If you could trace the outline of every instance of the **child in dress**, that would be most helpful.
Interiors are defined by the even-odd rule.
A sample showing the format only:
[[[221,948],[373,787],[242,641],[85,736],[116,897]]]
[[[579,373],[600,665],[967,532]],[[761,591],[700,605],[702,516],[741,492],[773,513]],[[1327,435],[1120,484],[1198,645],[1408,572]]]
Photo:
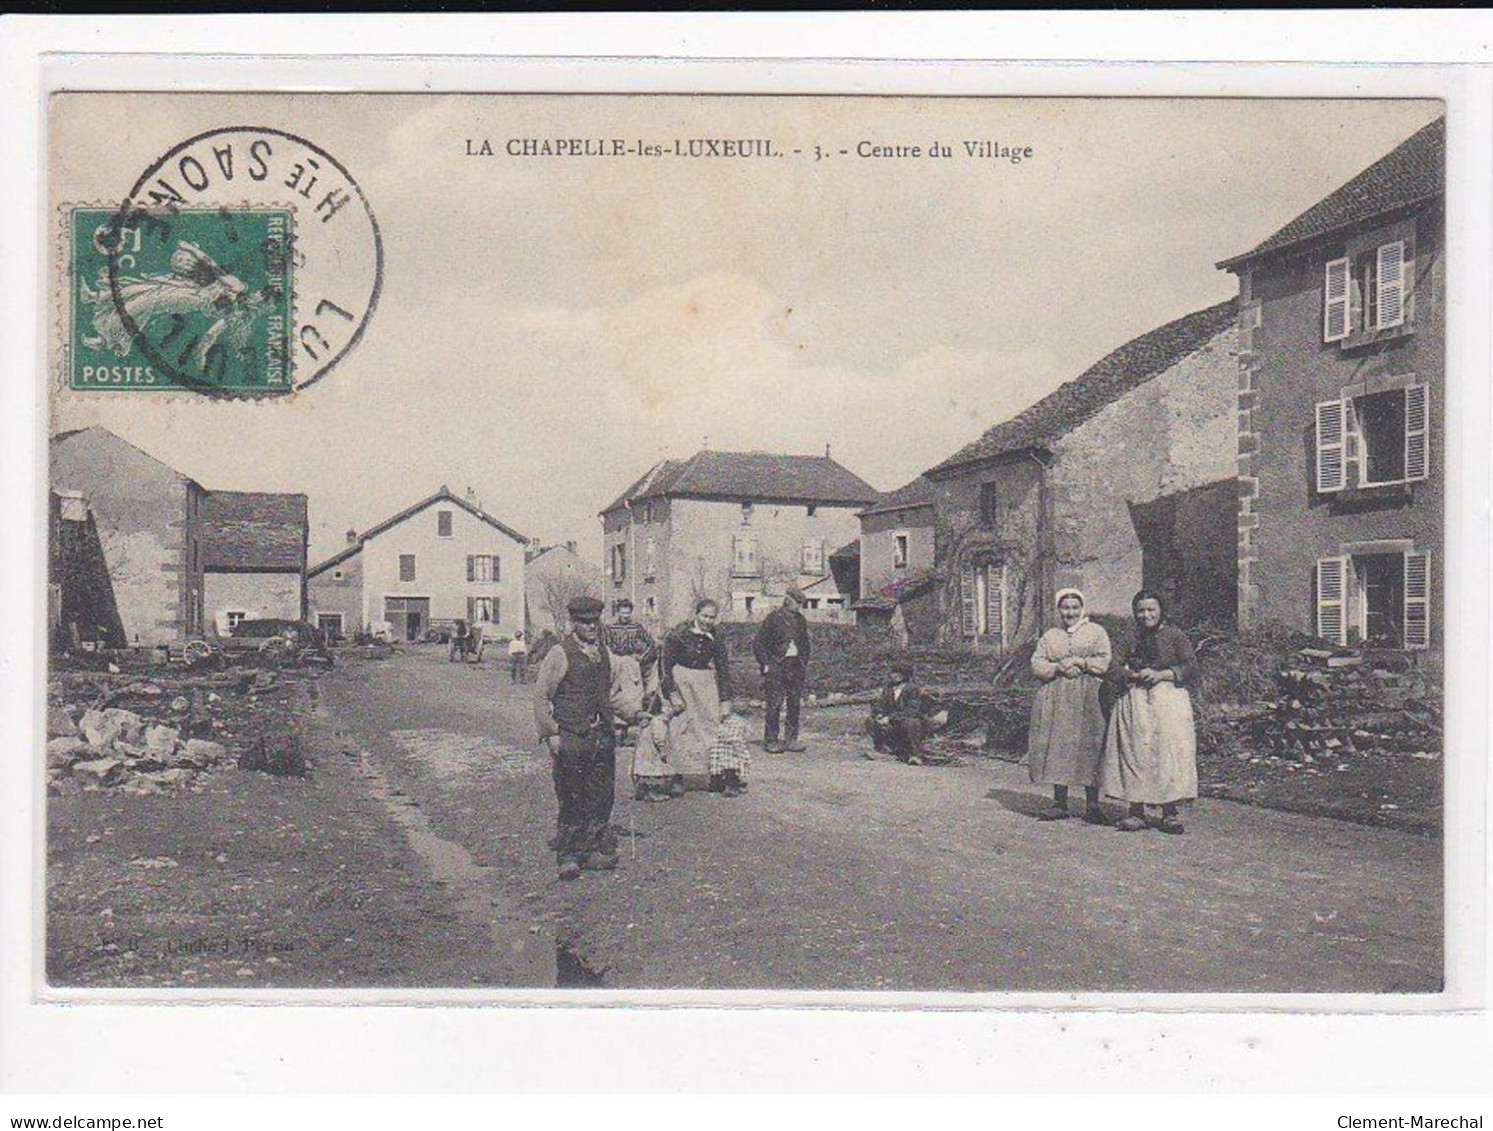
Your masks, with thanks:
[[[735,796],[747,790],[745,776],[750,764],[750,748],[747,741],[746,720],[739,715],[728,711],[722,718],[709,758],[710,790],[728,796]]]

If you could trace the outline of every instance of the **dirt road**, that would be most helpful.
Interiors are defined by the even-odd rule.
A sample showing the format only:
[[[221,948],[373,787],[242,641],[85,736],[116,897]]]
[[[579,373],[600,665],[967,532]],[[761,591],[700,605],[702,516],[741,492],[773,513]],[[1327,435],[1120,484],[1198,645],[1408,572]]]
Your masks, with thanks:
[[[864,757],[855,711],[807,712],[808,753],[756,756],[749,793],[736,799],[698,793],[666,804],[636,804],[620,771],[616,819],[623,832],[621,869],[561,885],[545,842],[555,813],[547,762],[534,745],[529,686],[514,686],[496,665],[450,665],[439,650],[414,649],[382,662],[349,663],[321,682],[325,773],[346,774],[364,801],[371,797],[450,903],[445,916],[421,920],[421,949],[440,950],[450,936],[491,942],[495,979],[537,985],[602,983],[618,987],[1107,991],[1434,991],[1441,983],[1441,845],[1439,840],[1210,800],[1198,802],[1180,839],[1033,819],[1041,800],[1021,767],[988,763],[916,768]]]

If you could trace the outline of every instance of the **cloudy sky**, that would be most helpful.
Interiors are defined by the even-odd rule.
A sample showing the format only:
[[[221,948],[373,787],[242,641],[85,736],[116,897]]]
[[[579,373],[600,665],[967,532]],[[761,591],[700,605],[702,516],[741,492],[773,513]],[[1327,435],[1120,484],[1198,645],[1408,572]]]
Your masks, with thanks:
[[[519,531],[546,541],[577,538],[599,559],[598,510],[661,456],[684,457],[701,447],[832,454],[880,490],[896,487],[1146,329],[1234,294],[1235,281],[1212,264],[1253,245],[1439,114],[1436,102],[1275,100],[654,98],[350,95],[223,97],[68,95],[53,100],[53,204],[118,199],[150,161],[182,138],[218,126],[251,122],[303,135],[340,159],[364,189],[385,235],[385,290],[363,341],[327,379],[279,404],[224,404],[137,394],[53,399],[55,428],[101,423],[211,488],[300,491],[310,495],[313,558],[335,551],[347,527],[365,528],[442,485],[474,488],[484,506]],[[806,155],[753,161],[620,158],[512,158],[502,152],[512,137],[692,138],[757,136]],[[857,158],[858,142],[928,146],[934,139],[954,147],[955,158]],[[1035,150],[1021,165],[962,157],[961,141],[986,139]],[[497,157],[465,157],[468,139],[489,139]]]

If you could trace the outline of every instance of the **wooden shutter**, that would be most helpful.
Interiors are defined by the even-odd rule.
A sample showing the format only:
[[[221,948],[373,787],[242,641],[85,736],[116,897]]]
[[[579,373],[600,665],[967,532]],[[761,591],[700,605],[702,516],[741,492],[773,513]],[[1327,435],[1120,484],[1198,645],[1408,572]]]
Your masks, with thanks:
[[[987,599],[987,634],[1003,644],[1005,640],[1003,619],[1004,607],[1005,566],[990,565],[986,567],[987,579],[986,593]]]
[[[1404,477],[1407,482],[1427,479],[1429,472],[1429,387],[1423,384],[1406,387],[1404,391],[1405,429],[1405,448]]]
[[[490,580],[495,583],[501,582],[501,556],[495,553],[490,557]]]
[[[500,606],[501,598],[496,596],[490,599],[489,622],[494,625],[500,624],[501,619],[500,612],[501,604]]]
[[[1345,451],[1346,433],[1345,406],[1342,400],[1319,402],[1316,406],[1316,478],[1317,492],[1322,493],[1341,491],[1346,487],[1346,468]]]
[[[1377,328],[1383,329],[1402,325],[1404,321],[1406,284],[1405,267],[1405,241],[1396,241],[1380,246],[1377,251]]]
[[[976,590],[974,565],[966,560],[962,565],[960,578],[961,624],[962,633],[965,638],[974,638],[977,626],[975,600]]]
[[[476,560],[475,555],[466,555],[466,581],[471,582],[476,581]]]
[[[1428,553],[1405,553],[1404,558],[1404,627],[1403,632],[1404,646],[1408,649],[1427,649],[1430,644],[1430,586]]]
[[[466,618],[469,624],[476,622],[476,599],[469,596],[466,600],[467,610],[467,614]]]
[[[1351,330],[1349,314],[1350,292],[1350,261],[1347,257],[1327,262],[1325,269],[1324,292],[1324,319],[1323,340],[1328,342],[1339,341],[1347,337]]]
[[[1348,558],[1339,556],[1317,559],[1317,635],[1330,642],[1341,645],[1346,643],[1346,578],[1348,567]]]

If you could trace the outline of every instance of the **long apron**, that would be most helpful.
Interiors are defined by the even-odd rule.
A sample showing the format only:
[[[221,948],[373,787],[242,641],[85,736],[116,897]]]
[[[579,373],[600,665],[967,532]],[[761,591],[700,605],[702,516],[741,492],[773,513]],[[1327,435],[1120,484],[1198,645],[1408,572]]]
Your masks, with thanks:
[[[1151,688],[1132,687],[1119,699],[1109,721],[1100,786],[1106,795],[1134,803],[1161,804],[1196,798],[1198,790],[1195,723],[1189,691],[1170,683],[1161,683]]]
[[[684,711],[671,720],[666,755],[672,774],[684,774],[687,785],[701,787],[708,782],[710,758],[720,721],[720,699],[714,669],[692,669],[676,664],[673,670],[674,684],[684,702]]]

